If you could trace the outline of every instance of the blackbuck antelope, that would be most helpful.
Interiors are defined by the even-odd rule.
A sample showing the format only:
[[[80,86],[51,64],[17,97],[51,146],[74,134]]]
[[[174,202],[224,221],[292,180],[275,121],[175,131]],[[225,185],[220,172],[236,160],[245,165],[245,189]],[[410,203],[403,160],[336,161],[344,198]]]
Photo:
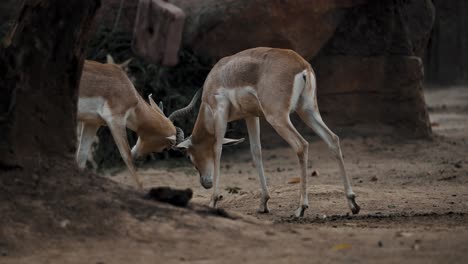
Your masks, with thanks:
[[[259,212],[269,213],[268,202],[270,198],[264,173],[260,140],[259,117],[264,117],[267,121],[289,144],[297,154],[301,169],[301,179],[299,208],[294,212],[297,217],[303,216],[305,209],[309,207],[307,188],[308,143],[298,132],[290,121],[290,113],[296,111],[301,119],[325,141],[337,159],[343,180],[348,204],[353,214],[357,214],[360,208],[355,201],[355,196],[346,173],[338,137],[323,122],[318,108],[316,96],[316,79],[310,64],[299,55],[291,50],[268,48],[255,48],[240,52],[234,55],[221,59],[210,72],[204,84],[201,104],[196,122],[191,136],[178,144],[178,148],[185,149],[191,161],[199,172],[201,185],[208,189],[212,187],[214,180],[214,189],[211,199],[210,206],[215,207],[219,201],[220,161],[223,144],[234,144],[244,140],[224,139],[227,123],[234,120],[245,119],[247,126],[253,160],[257,168],[262,192]]]
[[[87,156],[96,133],[100,126],[108,126],[121,155],[131,174],[134,178],[139,188],[143,188],[132,160],[137,159],[152,152],[159,152],[172,147],[183,140],[183,133],[181,129],[174,126],[173,121],[182,114],[186,113],[186,108],[175,111],[168,118],[164,115],[163,111],[153,100],[150,94],[148,105],[138,93],[122,68],[124,65],[114,64],[112,59],[108,57],[108,65],[92,61],[85,61],[80,86],[78,105],[78,120],[81,124],[81,132],[77,154],[77,160],[79,167],[84,168],[86,164]],[[131,150],[128,143],[126,129],[127,127],[137,133],[139,137],[136,144]]]

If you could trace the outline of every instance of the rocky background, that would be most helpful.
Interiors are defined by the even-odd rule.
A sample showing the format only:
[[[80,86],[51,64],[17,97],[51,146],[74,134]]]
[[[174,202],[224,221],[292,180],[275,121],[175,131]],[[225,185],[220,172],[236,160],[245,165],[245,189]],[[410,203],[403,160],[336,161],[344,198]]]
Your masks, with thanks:
[[[137,58],[131,63],[129,73],[142,96],[152,93],[165,102],[165,108],[169,112],[186,103],[203,82],[212,65],[220,58],[250,47],[267,46],[293,49],[310,61],[316,72],[318,81],[318,98],[321,111],[326,123],[339,134],[347,133],[370,134],[384,133],[407,137],[428,137],[432,133],[422,92],[424,81],[439,84],[454,84],[468,81],[467,23],[468,5],[462,0],[445,1],[415,0],[341,0],[337,1],[321,0],[314,1],[300,0],[169,0],[185,11],[187,16],[179,65],[171,68],[148,64]],[[99,13],[95,29],[95,37],[89,48],[89,59],[102,61],[107,53],[112,53],[118,62],[134,56],[131,50],[131,37],[138,1],[124,0],[102,0],[102,7]],[[109,132],[104,128],[99,133],[99,146],[95,155],[98,167],[113,166],[120,159]],[[5,22],[13,18],[18,4],[13,0],[4,0],[0,5],[1,30],[9,27]],[[261,136],[275,141],[279,138],[265,125]],[[193,124],[189,117],[183,125],[188,134]],[[244,124],[233,124],[232,130],[238,131]],[[299,125],[299,129],[306,135],[309,130]],[[134,140],[135,136],[131,134],[129,139]]]

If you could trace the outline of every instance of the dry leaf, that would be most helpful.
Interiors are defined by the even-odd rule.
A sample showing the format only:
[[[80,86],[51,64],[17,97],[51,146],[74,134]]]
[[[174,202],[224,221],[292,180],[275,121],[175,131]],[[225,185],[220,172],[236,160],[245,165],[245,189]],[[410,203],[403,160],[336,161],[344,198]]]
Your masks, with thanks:
[[[335,250],[341,250],[350,249],[351,247],[351,245],[346,243],[342,243],[337,245],[336,245],[332,248]]]
[[[300,177],[292,177],[294,178],[290,178],[287,183],[290,184],[295,184],[300,183],[301,180]]]

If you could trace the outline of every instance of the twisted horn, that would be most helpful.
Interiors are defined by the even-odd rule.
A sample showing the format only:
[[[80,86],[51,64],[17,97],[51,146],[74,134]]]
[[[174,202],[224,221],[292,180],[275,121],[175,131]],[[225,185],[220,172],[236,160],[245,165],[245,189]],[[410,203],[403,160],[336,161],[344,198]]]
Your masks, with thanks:
[[[184,142],[184,133],[182,129],[178,127],[176,127],[176,144],[178,144],[182,142],[183,140]]]
[[[193,97],[190,103],[185,107],[177,110],[170,114],[168,118],[171,122],[173,122],[177,119],[186,115],[192,111],[198,99],[200,98],[201,94],[201,89],[199,89]]]

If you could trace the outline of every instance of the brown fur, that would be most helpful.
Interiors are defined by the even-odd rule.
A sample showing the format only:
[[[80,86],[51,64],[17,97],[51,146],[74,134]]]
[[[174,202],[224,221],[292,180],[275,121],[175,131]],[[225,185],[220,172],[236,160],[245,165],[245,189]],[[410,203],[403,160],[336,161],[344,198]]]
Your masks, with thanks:
[[[129,128],[140,134],[148,134],[150,133],[167,137],[175,134],[175,128],[172,123],[164,116],[157,111],[151,108],[138,93],[124,71],[117,64],[103,64],[98,62],[86,60],[85,62],[81,79],[79,95],[80,98],[91,97],[102,97],[107,103],[112,110],[113,115],[125,114],[128,109],[135,107],[136,122],[130,122]]]
[[[214,208],[219,198],[219,185],[222,145],[226,143],[237,143],[243,140],[225,139],[226,126],[229,121],[245,118],[250,141],[252,155],[259,173],[259,178],[262,189],[261,203],[259,208],[260,212],[269,212],[267,202],[270,197],[267,186],[262,163],[261,151],[259,117],[264,117],[267,121],[293,149],[297,155],[301,169],[300,206],[295,212],[295,216],[303,216],[305,210],[309,207],[307,188],[308,143],[300,134],[292,124],[289,116],[291,112],[296,111],[301,119],[323,139],[335,155],[343,178],[348,205],[353,213],[358,213],[360,208],[355,201],[355,195],[345,171],[341,150],[338,137],[326,126],[319,113],[316,98],[316,85],[315,76],[310,64],[292,50],[269,48],[262,47],[246,50],[220,60],[209,73],[204,85],[201,106],[191,139],[178,145],[187,148],[187,152],[200,173],[201,184],[206,188],[214,187],[211,203]]]
[[[91,61],[85,61],[81,80],[79,97],[83,102],[83,109],[78,110],[78,120],[83,123],[79,147],[77,153],[77,159],[80,167],[84,167],[92,140],[99,126],[107,125],[110,129],[123,159],[140,188],[142,187],[131,158],[139,158],[152,152],[159,152],[171,147],[175,144],[176,129],[172,123],[154,103],[154,107],[150,106],[138,93],[122,68],[115,64],[103,64]],[[137,133],[139,137],[136,144],[131,151],[127,139],[126,126]],[[96,107],[92,105],[96,98]],[[106,103],[102,106],[102,100]],[[89,109],[84,110],[87,106]]]
[[[275,102],[274,107],[277,109],[289,109],[289,100],[292,92],[294,76],[305,69],[311,69],[311,65],[295,52],[291,50],[284,49],[266,48],[263,47],[246,50],[220,60],[214,67],[208,76],[204,85],[202,101],[211,104],[215,103],[212,97],[220,87],[231,89],[241,88],[247,86],[251,86],[255,88],[260,102]],[[278,88],[278,83],[284,84]],[[276,89],[273,94],[270,89]]]

